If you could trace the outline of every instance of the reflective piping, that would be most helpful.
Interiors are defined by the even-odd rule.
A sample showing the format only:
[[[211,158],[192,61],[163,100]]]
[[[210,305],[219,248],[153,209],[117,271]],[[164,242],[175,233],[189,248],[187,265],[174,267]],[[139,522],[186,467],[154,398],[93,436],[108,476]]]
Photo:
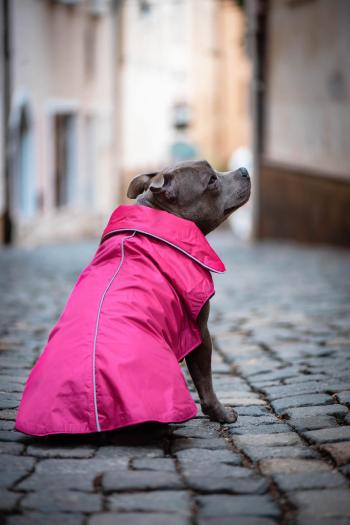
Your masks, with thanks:
[[[128,231],[132,230],[132,231],[141,233],[162,241],[178,250],[186,255],[195,261],[203,267],[213,272],[218,273],[224,273],[225,270],[221,271],[213,268],[206,265],[201,261],[196,258],[186,251],[174,244],[167,240],[163,238],[150,233],[139,229],[129,228],[125,228],[123,229],[113,230],[109,232],[102,238],[101,242],[108,236],[113,233]]]
[[[100,301],[97,317],[96,324],[94,340],[93,345],[93,361],[92,365],[93,375],[93,388],[94,404],[94,408],[96,423],[97,431],[100,432],[101,428],[99,423],[98,408],[97,404],[96,381],[96,347],[100,316],[103,302],[108,291],[114,280],[118,274],[124,260],[124,242],[131,238],[135,235],[136,231],[134,231],[132,235],[124,238],[121,242],[121,258],[118,266],[116,270],[105,289]]]

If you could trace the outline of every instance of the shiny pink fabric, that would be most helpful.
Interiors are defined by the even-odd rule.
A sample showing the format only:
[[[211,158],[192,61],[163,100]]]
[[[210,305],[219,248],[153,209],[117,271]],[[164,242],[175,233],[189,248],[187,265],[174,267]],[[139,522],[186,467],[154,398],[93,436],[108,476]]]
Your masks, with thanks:
[[[210,271],[221,272],[225,270],[223,264],[195,224],[166,212],[137,205],[122,205],[115,210],[103,234],[101,243],[93,259],[80,276],[56,325],[50,333],[47,344],[28,378],[20,404],[15,428],[27,434],[42,435],[61,433],[87,433],[114,429],[146,421],[175,422],[187,420],[197,414],[196,406],[189,392],[179,361],[202,342],[196,319],[203,305],[215,293]]]

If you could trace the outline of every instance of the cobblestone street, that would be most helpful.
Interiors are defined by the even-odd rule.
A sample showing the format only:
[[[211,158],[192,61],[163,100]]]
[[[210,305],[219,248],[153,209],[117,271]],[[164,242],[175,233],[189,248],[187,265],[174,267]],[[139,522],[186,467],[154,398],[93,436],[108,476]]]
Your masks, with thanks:
[[[186,423],[174,425],[144,425],[134,429],[102,434],[34,439],[12,430],[17,408],[26,379],[46,340],[49,331],[56,320],[78,275],[94,253],[97,242],[27,249],[13,249],[0,252],[1,317],[0,478],[0,507],[5,525],[232,525],[350,525],[350,252],[324,248],[305,248],[284,244],[244,245],[232,240],[230,233],[222,232],[211,237],[211,242],[226,265],[227,273],[215,276],[216,294],[212,301],[211,328],[215,350],[213,361],[214,380],[218,396],[225,404],[235,406],[239,416],[237,423],[225,426],[210,422],[202,415]]]

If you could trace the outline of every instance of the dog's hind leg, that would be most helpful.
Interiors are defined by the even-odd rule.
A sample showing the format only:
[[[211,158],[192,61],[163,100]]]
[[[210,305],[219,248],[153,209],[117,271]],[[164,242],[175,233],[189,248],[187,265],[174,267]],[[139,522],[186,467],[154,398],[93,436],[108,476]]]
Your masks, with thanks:
[[[209,300],[202,309],[198,317],[198,323],[201,331],[202,339],[202,344],[186,356],[186,363],[191,376],[198,393],[203,413],[209,416],[210,420],[221,422],[232,423],[236,421],[237,415],[234,410],[223,406],[217,398],[213,388],[211,366],[212,344],[211,337],[207,325],[210,309]]]

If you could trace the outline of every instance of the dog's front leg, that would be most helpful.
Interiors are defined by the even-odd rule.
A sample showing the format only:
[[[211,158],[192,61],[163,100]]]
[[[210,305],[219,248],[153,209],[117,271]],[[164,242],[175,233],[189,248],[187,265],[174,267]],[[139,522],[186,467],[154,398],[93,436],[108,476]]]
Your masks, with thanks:
[[[218,400],[213,388],[212,379],[211,365],[212,343],[207,324],[209,315],[210,306],[208,301],[202,309],[198,317],[198,323],[201,331],[202,339],[202,344],[186,356],[186,363],[195,386],[199,395],[202,410],[204,414],[208,415],[211,420],[221,422],[232,423],[237,419],[237,415],[233,409],[225,408]]]

